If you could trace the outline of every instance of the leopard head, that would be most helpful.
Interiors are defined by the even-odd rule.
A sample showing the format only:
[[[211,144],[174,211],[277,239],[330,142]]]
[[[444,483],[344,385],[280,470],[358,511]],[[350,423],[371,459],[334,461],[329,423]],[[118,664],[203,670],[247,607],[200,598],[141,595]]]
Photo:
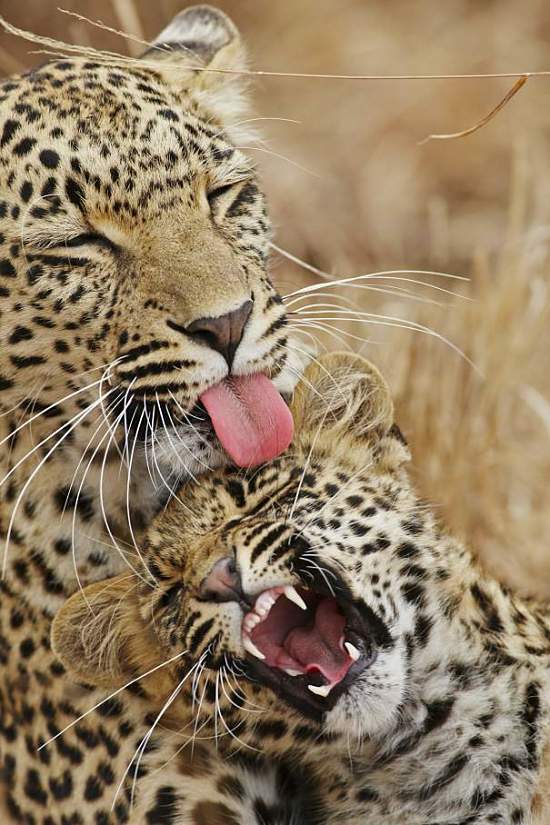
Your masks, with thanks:
[[[221,463],[223,451],[212,431],[212,424],[238,463],[258,462],[247,443],[233,449],[223,423],[217,426],[228,393],[233,417],[263,418],[264,409],[257,399],[266,391],[273,397],[292,388],[296,367],[288,349],[285,308],[267,273],[270,230],[265,201],[253,164],[245,152],[248,102],[241,73],[247,61],[239,33],[225,14],[208,6],[194,6],[179,14],[140,59],[130,60],[102,54],[61,58],[1,84],[0,187],[0,401],[7,410],[30,394],[32,411],[48,408],[48,421],[90,407],[87,426],[106,409],[113,423],[155,443],[161,462],[190,464],[194,468]],[[285,434],[268,452],[281,449],[289,431],[287,420]],[[226,395],[207,392],[224,382]],[[261,422],[253,421],[256,440]]]

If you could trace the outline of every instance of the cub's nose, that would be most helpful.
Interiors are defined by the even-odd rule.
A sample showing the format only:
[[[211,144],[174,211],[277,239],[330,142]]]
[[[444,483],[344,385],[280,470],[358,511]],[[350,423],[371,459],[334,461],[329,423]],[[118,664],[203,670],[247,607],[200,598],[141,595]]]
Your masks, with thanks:
[[[199,598],[206,601],[220,602],[231,601],[241,601],[243,597],[240,575],[233,557],[227,556],[216,561],[210,571],[200,584],[199,589]]]
[[[252,300],[247,300],[237,309],[217,317],[204,317],[191,322],[186,328],[186,332],[191,338],[204,343],[221,354],[231,368],[235,353],[242,339],[246,325],[252,309]]]

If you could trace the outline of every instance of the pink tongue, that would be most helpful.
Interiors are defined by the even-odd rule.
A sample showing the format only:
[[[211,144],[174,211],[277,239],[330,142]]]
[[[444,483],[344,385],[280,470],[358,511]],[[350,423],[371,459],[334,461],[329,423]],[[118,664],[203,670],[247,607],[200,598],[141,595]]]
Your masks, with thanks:
[[[345,618],[340,612],[334,600],[325,598],[318,605],[316,609],[314,626],[295,627],[286,637],[284,644],[286,651],[309,672],[316,670],[320,671],[331,684],[341,681],[349,669],[351,662],[348,656],[341,650],[339,642],[344,632]]]
[[[254,466],[275,458],[289,446],[293,433],[293,420],[289,409],[274,385],[265,375],[256,374],[247,376],[230,377],[205,391],[200,398],[210,417],[217,436],[223,447],[237,466],[244,467]]]

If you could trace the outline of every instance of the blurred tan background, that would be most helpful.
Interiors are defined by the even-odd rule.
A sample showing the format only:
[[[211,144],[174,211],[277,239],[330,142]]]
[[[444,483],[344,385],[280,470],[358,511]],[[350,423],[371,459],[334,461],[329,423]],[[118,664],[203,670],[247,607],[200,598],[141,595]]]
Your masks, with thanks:
[[[451,341],[485,374],[483,381],[458,353],[432,335],[380,325],[380,319],[367,316],[351,326],[346,313],[320,307],[316,316],[298,314],[304,335],[326,333],[326,323],[337,327],[342,342],[361,349],[381,365],[390,379],[398,401],[398,418],[413,447],[419,481],[425,494],[440,504],[448,522],[477,549],[484,562],[502,578],[527,591],[550,597],[550,316],[548,296],[550,285],[550,77],[532,78],[504,110],[482,130],[461,139],[419,144],[430,133],[457,132],[481,120],[513,84],[513,79],[374,81],[262,78],[253,83],[254,112],[266,142],[249,151],[261,169],[277,231],[276,244],[336,277],[389,269],[432,269],[471,277],[469,285],[435,276],[399,275],[463,293],[463,300],[409,281],[381,279],[369,283],[384,291],[333,289],[343,299],[356,301],[362,311],[422,323]],[[248,44],[253,68],[278,71],[350,74],[434,74],[550,70],[550,5],[542,0],[415,0],[222,0],[217,4],[233,18]],[[135,44],[57,12],[57,4],[150,40],[185,3],[180,0],[0,0],[0,13],[17,26],[71,42],[135,54]],[[7,75],[43,61],[33,45],[2,33],[0,43],[0,70]],[[278,258],[274,272],[284,293],[312,280],[312,275]],[[305,300],[293,306],[296,311],[310,302]],[[333,335],[329,345],[341,345]]]

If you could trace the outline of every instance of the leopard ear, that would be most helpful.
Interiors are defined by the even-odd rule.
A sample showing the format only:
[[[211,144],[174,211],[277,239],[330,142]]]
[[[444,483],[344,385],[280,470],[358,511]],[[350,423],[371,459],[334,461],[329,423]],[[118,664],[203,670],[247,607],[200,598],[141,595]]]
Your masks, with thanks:
[[[226,14],[210,5],[198,5],[188,7],[179,13],[157,37],[148,51],[142,56],[143,60],[158,62],[158,67],[169,84],[175,88],[189,91],[201,106],[225,128],[230,129],[231,124],[239,120],[248,108],[248,102],[245,93],[246,82],[240,73],[247,68],[246,52],[237,28]]]
[[[76,681],[103,687],[113,688],[122,686],[131,676],[129,657],[130,627],[139,621],[132,601],[129,597],[135,589],[135,579],[127,574],[93,584],[75,593],[57,613],[52,623],[51,636],[52,648],[70,676]]]
[[[308,367],[296,390],[291,406],[297,434],[312,437],[318,432],[327,433],[337,443],[349,444],[350,439],[375,447],[377,456],[392,465],[398,465],[410,457],[406,443],[398,427],[394,423],[394,408],[389,388],[384,378],[376,367],[360,355],[344,352],[336,352],[322,355]]]

